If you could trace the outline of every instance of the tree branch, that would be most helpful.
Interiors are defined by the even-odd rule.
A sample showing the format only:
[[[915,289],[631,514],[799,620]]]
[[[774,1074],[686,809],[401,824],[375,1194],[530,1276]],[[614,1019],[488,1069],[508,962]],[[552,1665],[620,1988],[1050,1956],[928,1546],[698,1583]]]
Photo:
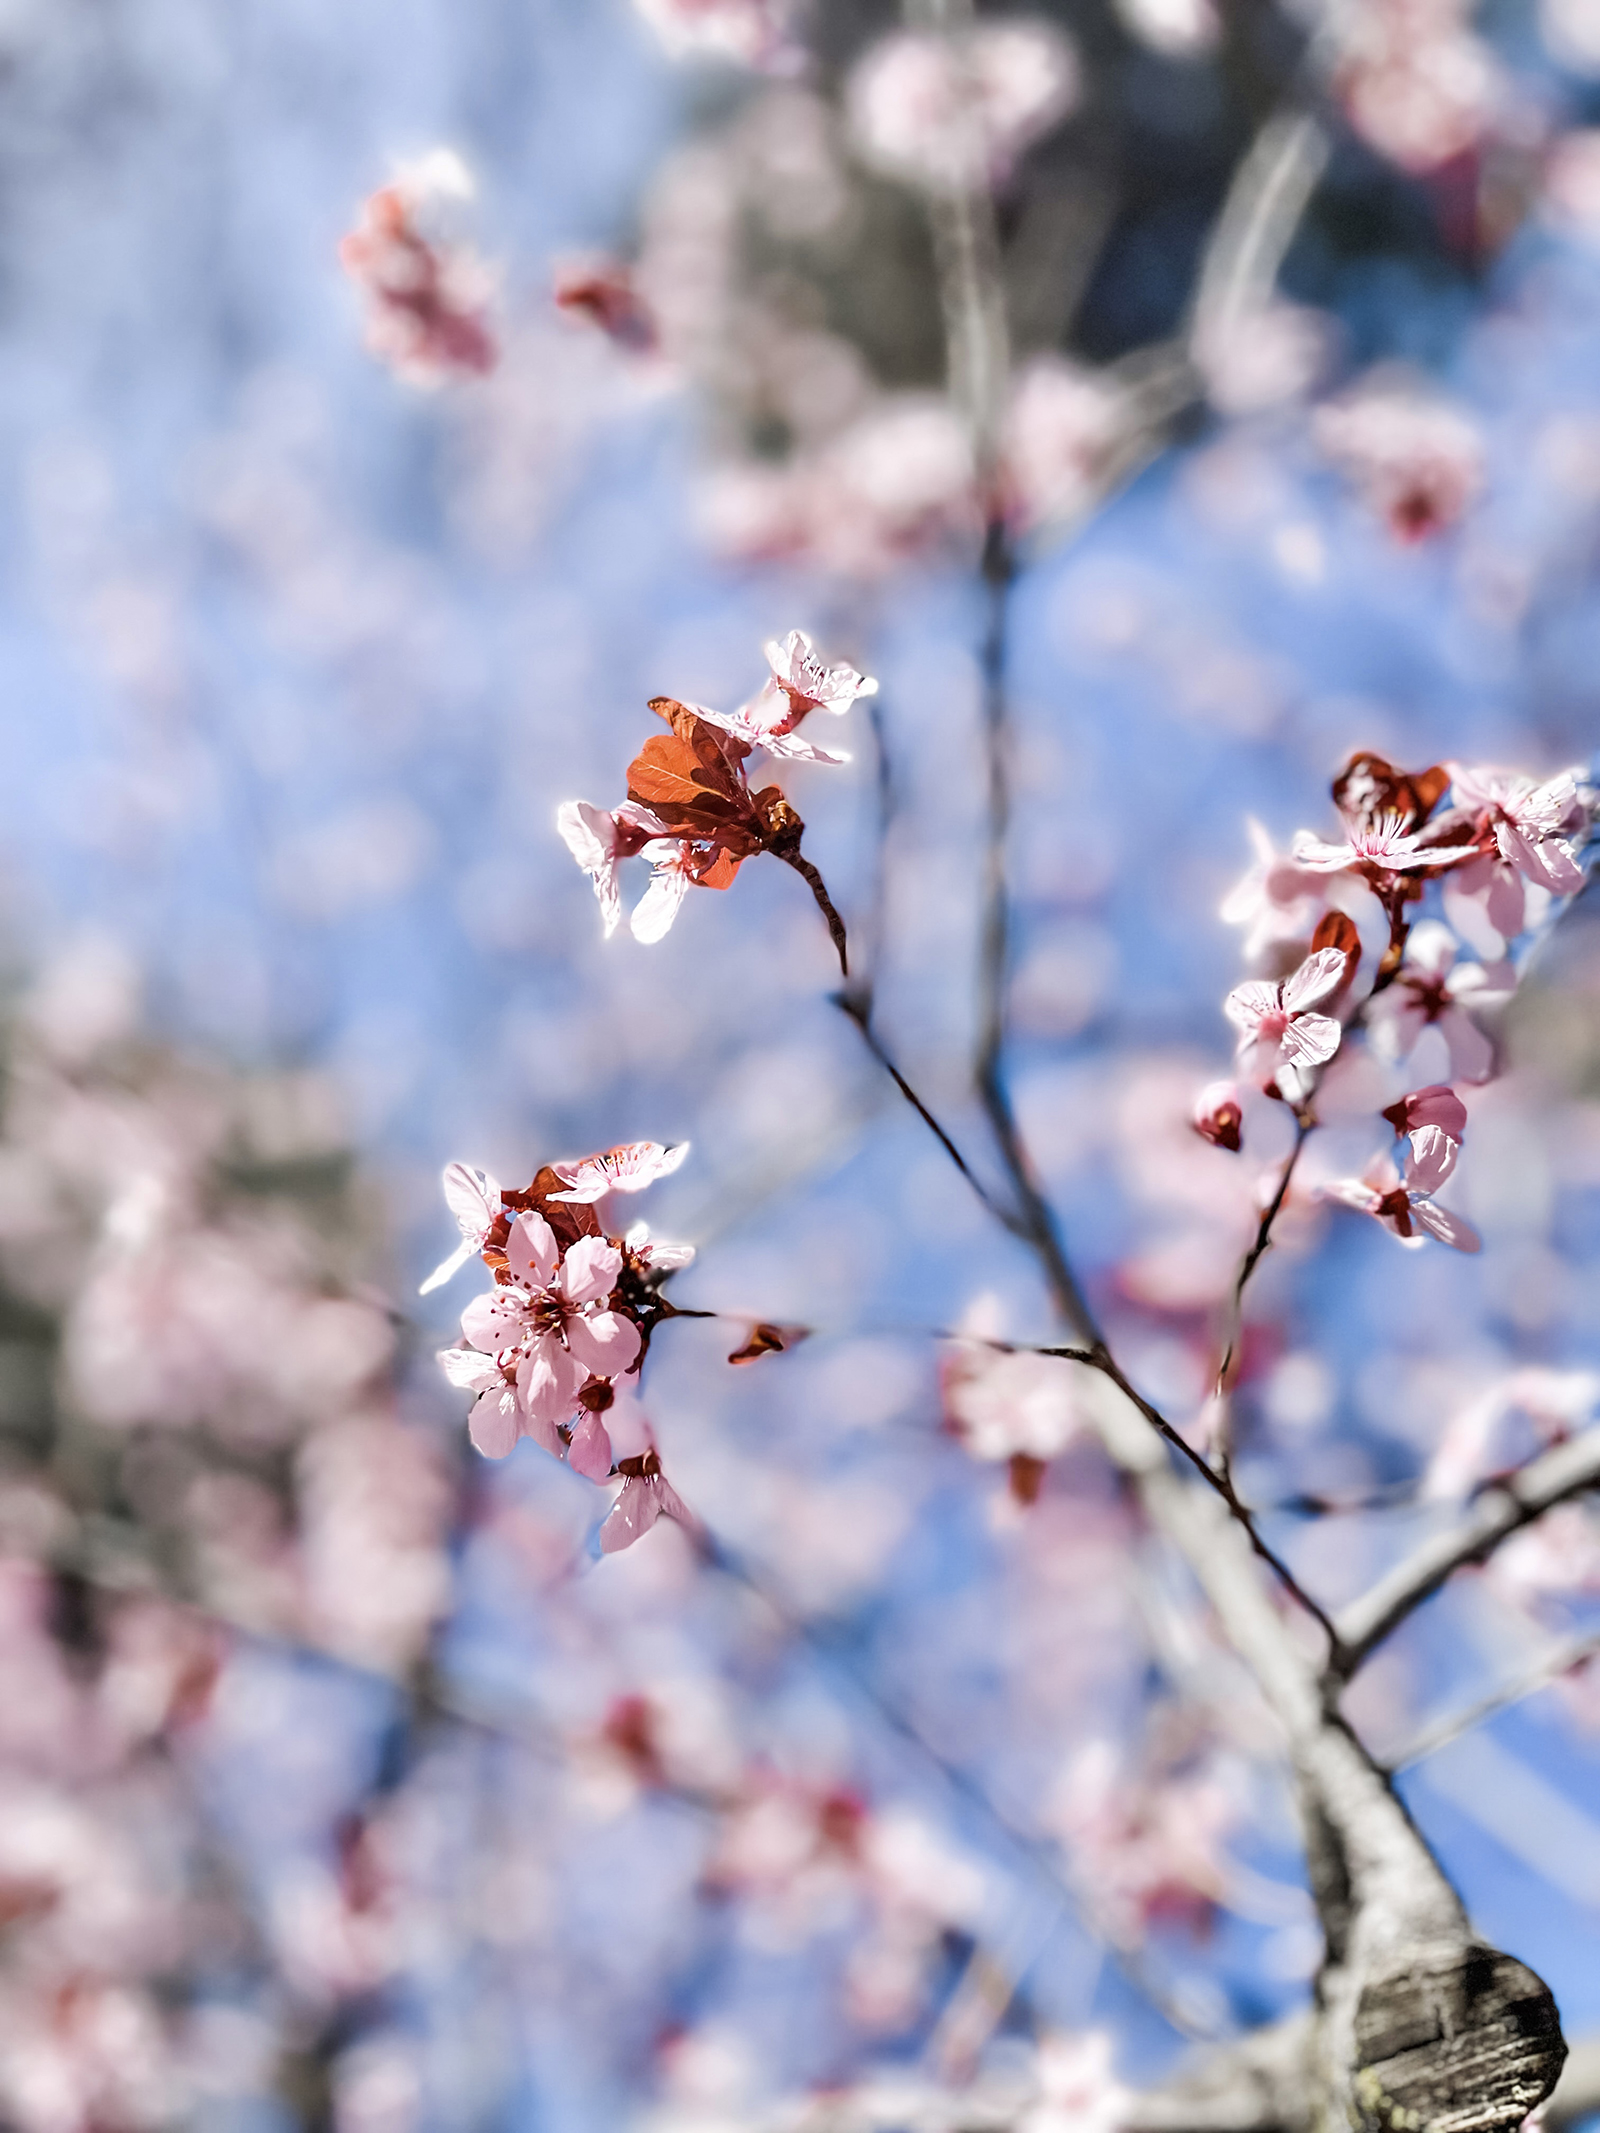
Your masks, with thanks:
[[[1461,1522],[1424,1543],[1335,1619],[1341,1658],[1330,1670],[1338,1680],[1347,1680],[1374,1649],[1460,1568],[1483,1561],[1504,1539],[1562,1501],[1600,1485],[1600,1428],[1553,1447],[1481,1496]]]
[[[1386,1767],[1394,1772],[1406,1769],[1434,1754],[1496,1714],[1537,1693],[1600,1652],[1600,1629],[1563,1639],[1548,1648],[1538,1663],[1523,1675],[1424,1728],[1400,1753],[1389,1758]]]

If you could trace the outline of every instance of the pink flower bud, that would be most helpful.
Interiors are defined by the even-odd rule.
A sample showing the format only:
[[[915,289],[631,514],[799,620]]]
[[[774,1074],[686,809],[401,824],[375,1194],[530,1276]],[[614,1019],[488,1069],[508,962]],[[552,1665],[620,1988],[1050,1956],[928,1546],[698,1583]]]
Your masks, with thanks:
[[[1192,1128],[1204,1139],[1213,1145],[1237,1152],[1242,1148],[1242,1108],[1236,1085],[1228,1081],[1219,1081],[1208,1085],[1199,1093],[1191,1117]]]
[[[1463,1103],[1448,1084],[1434,1084],[1408,1094],[1380,1114],[1392,1124],[1397,1134],[1411,1134],[1430,1126],[1439,1128],[1453,1140],[1460,1142],[1464,1136],[1467,1114]]]

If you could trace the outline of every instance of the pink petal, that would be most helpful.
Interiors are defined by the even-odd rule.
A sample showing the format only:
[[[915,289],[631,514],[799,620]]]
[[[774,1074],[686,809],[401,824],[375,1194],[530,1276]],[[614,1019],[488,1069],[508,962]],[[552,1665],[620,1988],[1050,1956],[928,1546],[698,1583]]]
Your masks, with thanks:
[[[589,1373],[586,1367],[573,1357],[557,1338],[547,1335],[538,1339],[518,1367],[518,1389],[528,1421],[553,1425],[566,1423],[572,1416]]]
[[[1352,846],[1347,843],[1335,845],[1319,839],[1309,832],[1303,830],[1297,832],[1292,840],[1291,853],[1297,864],[1317,872],[1342,870],[1353,863],[1356,856]]]
[[[630,920],[630,929],[636,939],[644,944],[652,944],[664,937],[675,919],[690,885],[686,874],[679,868],[656,870],[644,896],[634,910]]]
[[[566,1339],[569,1350],[587,1370],[600,1377],[614,1377],[628,1370],[637,1357],[641,1346],[641,1338],[637,1327],[632,1320],[614,1312],[602,1311],[589,1313],[569,1319],[566,1328]]]
[[[1425,1125],[1412,1132],[1404,1169],[1404,1181],[1408,1191],[1420,1195],[1432,1195],[1454,1170],[1460,1151],[1460,1143],[1437,1125]]]
[[[650,1141],[620,1144],[574,1162],[560,1162],[551,1166],[570,1190],[551,1197],[564,1202],[594,1203],[611,1190],[628,1193],[639,1191],[679,1168],[690,1150],[688,1141],[666,1146]]]
[[[1474,1228],[1461,1217],[1428,1201],[1414,1203],[1413,1214],[1415,1220],[1441,1242],[1466,1254],[1476,1254],[1481,1248],[1481,1238]]]
[[[553,1232],[544,1217],[534,1210],[521,1211],[511,1226],[507,1247],[507,1261],[514,1278],[542,1288],[549,1284],[557,1266],[559,1252]]]
[[[471,1345],[491,1355],[520,1343],[528,1328],[530,1301],[525,1291],[498,1286],[472,1299],[462,1313],[461,1324],[464,1336]]]
[[[585,1235],[567,1249],[559,1279],[559,1288],[571,1303],[582,1303],[599,1300],[609,1296],[616,1283],[622,1264],[622,1253],[604,1237]]]
[[[1494,1048],[1489,1038],[1470,1019],[1462,1009],[1451,1006],[1439,1019],[1439,1027],[1448,1045],[1453,1078],[1473,1084],[1483,1083],[1492,1077],[1494,1069]]]
[[[1234,988],[1224,1003],[1224,1012],[1235,1025],[1247,1034],[1255,1034],[1264,1016],[1280,1011],[1280,989],[1275,985],[1260,981],[1249,981]]]
[[[629,1476],[600,1530],[599,1543],[604,1553],[621,1552],[654,1526],[663,1509],[658,1492],[659,1477]]]
[[[1289,1059],[1304,1065],[1319,1065],[1332,1058],[1342,1041],[1343,1027],[1335,1018],[1303,1013],[1290,1022],[1284,1031],[1281,1040],[1282,1050]]]
[[[437,1351],[436,1358],[448,1382],[454,1387],[481,1393],[501,1382],[501,1374],[493,1356],[468,1348]]]
[[[574,1470],[598,1484],[609,1476],[612,1464],[612,1449],[609,1436],[597,1413],[586,1411],[574,1430],[568,1452],[568,1462]]]
[[[1282,986],[1282,1004],[1290,1013],[1299,1013],[1339,988],[1346,974],[1347,957],[1339,948],[1326,948],[1308,957]]]
[[[475,1448],[486,1458],[503,1459],[513,1450],[521,1434],[522,1419],[516,1392],[508,1386],[499,1392],[485,1392],[475,1405],[469,1419],[469,1436]]]

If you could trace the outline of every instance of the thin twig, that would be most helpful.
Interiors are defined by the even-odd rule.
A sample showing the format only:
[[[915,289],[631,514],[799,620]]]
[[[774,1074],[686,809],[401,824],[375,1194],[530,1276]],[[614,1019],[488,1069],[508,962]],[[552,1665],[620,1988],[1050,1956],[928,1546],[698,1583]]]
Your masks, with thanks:
[[[1386,1761],[1385,1767],[1392,1773],[1407,1769],[1436,1753],[1493,1716],[1545,1688],[1600,1652],[1600,1628],[1559,1641],[1550,1647],[1531,1670],[1452,1713],[1448,1713],[1420,1731],[1404,1749]]]
[[[798,850],[773,846],[774,854],[806,880],[825,919],[840,962],[841,972],[848,979],[849,971],[846,930],[843,920],[832,902],[821,874]]]
[[[1335,1680],[1347,1680],[1372,1652],[1458,1569],[1485,1560],[1504,1539],[1563,1501],[1600,1485],[1600,1431],[1599,1427],[1552,1448],[1481,1496],[1462,1521],[1427,1541],[1338,1616],[1336,1626],[1341,1657],[1329,1667]]]

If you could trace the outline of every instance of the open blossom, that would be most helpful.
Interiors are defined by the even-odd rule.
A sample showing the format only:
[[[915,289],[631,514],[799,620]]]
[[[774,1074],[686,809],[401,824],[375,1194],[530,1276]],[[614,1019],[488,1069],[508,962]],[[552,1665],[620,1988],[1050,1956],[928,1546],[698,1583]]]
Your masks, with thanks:
[[[1053,355],[1031,360],[1020,372],[1011,396],[1002,443],[1001,481],[1006,515],[1023,531],[1057,522],[1070,523],[1098,500],[1104,473],[1129,427],[1129,416],[1122,392],[1087,368]]]
[[[633,1194],[677,1170],[690,1151],[690,1143],[682,1142],[669,1147],[649,1141],[621,1145],[575,1161],[552,1163],[551,1168],[569,1189],[549,1196],[559,1202],[591,1204],[613,1191]]]
[[[608,1380],[628,1370],[640,1354],[641,1338],[636,1323],[608,1306],[623,1265],[623,1253],[604,1237],[581,1236],[562,1253],[550,1226],[539,1213],[524,1210],[511,1223],[505,1250],[510,1279],[471,1301],[461,1317],[467,1349],[443,1352],[441,1363],[452,1382],[480,1393],[468,1426],[475,1446],[488,1457],[507,1456],[525,1430],[559,1458],[564,1448],[557,1431],[571,1421],[591,1380]],[[598,1479],[611,1469],[610,1444],[595,1412],[585,1415],[583,1442],[572,1441],[571,1463]]]
[[[935,190],[968,191],[1003,178],[1023,149],[1050,129],[1076,103],[1080,69],[1073,49],[1061,32],[1040,18],[986,20],[957,34],[910,30],[894,33],[873,46],[855,68],[847,89],[847,105],[853,132],[866,159],[888,173]]]
[[[1575,893],[1586,879],[1568,838],[1584,826],[1585,816],[1571,772],[1563,773],[1540,785],[1529,777],[1498,769],[1450,764],[1449,768],[1456,804],[1484,814],[1500,858],[1522,878],[1559,896]]]
[[[1396,812],[1382,817],[1370,827],[1352,825],[1346,840],[1334,844],[1304,830],[1297,832],[1291,846],[1295,862],[1311,872],[1331,872],[1355,869],[1393,874],[1454,866],[1471,855],[1471,846],[1446,846],[1426,843],[1418,832],[1407,829],[1404,816]]]
[[[874,678],[863,676],[847,663],[826,664],[805,632],[794,630],[781,642],[773,641],[764,646],[771,673],[756,697],[732,714],[719,714],[698,705],[691,707],[697,716],[776,757],[834,765],[849,759],[826,751],[797,733],[801,722],[816,709],[842,716],[856,700],[875,695],[879,685]]]
[[[1472,1083],[1487,1081],[1494,1069],[1493,1043],[1467,1011],[1469,1004],[1485,1011],[1499,1007],[1509,998],[1515,983],[1510,967],[1457,962],[1458,945],[1448,926],[1429,920],[1413,928],[1407,944],[1404,961],[1392,984],[1372,999],[1367,1012],[1374,1050],[1394,1062],[1408,1056],[1427,1027],[1437,1027],[1448,1048],[1452,1077]]]
[[[1250,869],[1227,895],[1218,912],[1224,923],[1248,927],[1242,952],[1249,963],[1283,942],[1305,941],[1321,916],[1326,902],[1325,868],[1302,865],[1292,857],[1278,854],[1266,829],[1252,816],[1245,825],[1256,857]]]
[[[601,908],[606,938],[614,932],[620,917],[620,890],[617,871],[620,860],[637,855],[665,834],[665,827],[647,809],[625,800],[616,810],[602,810],[581,799],[562,802],[557,815],[558,830],[580,867],[591,877]]]
[[[1338,1049],[1344,1031],[1336,1018],[1309,1012],[1317,1003],[1335,993],[1346,977],[1347,958],[1341,949],[1327,947],[1311,955],[1281,984],[1250,980],[1232,990],[1225,1004],[1225,1012],[1241,1033],[1237,1057],[1264,1086],[1270,1084],[1281,1067],[1310,1067],[1326,1063]]]
[[[1409,545],[1448,528],[1462,517],[1482,486],[1482,446],[1478,430],[1466,416],[1407,387],[1374,383],[1320,409],[1313,428],[1319,446],[1349,477],[1397,540]]]
[[[1464,1253],[1477,1253],[1482,1241],[1466,1220],[1434,1204],[1433,1195],[1454,1171],[1460,1144],[1438,1126],[1427,1126],[1412,1135],[1401,1175],[1387,1156],[1378,1158],[1359,1180],[1338,1180],[1323,1188],[1323,1194],[1379,1219],[1407,1246],[1420,1246],[1426,1233]]]
[[[1502,94],[1502,78],[1490,48],[1466,26],[1457,0],[1361,0],[1341,29],[1342,53],[1334,84],[1352,125],[1377,151],[1411,173],[1426,174],[1479,145],[1493,122]]]
[[[402,169],[393,182],[369,196],[357,227],[340,242],[340,262],[368,299],[366,338],[371,350],[412,383],[434,386],[453,377],[487,374],[499,354],[488,316],[494,280],[477,256],[442,234],[443,210],[472,195],[472,180],[457,156],[443,148]]]
[[[425,1295],[444,1284],[469,1259],[480,1254],[501,1212],[500,1185],[487,1173],[457,1162],[446,1166],[442,1181],[446,1202],[457,1223],[462,1240],[456,1250],[431,1273],[418,1290]]]

